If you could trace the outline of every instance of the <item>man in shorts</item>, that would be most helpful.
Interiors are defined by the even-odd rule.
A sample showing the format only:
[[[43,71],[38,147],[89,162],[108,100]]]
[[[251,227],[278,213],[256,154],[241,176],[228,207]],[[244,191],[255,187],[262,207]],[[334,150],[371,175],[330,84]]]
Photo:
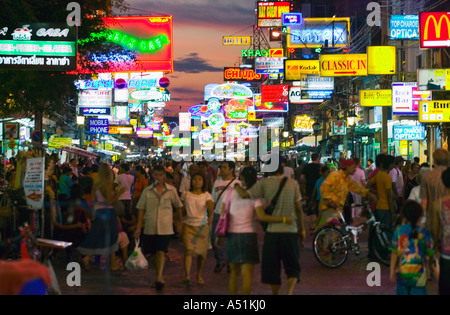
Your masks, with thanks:
[[[182,209],[183,205],[174,186],[169,185],[165,183],[166,171],[164,167],[159,165],[154,167],[153,172],[153,176],[156,182],[144,189],[136,206],[138,210],[138,221],[136,231],[134,236],[137,240],[140,236],[142,227],[142,222],[145,221],[144,227],[143,244],[143,248],[144,254],[155,254],[155,260],[157,277],[153,287],[160,291],[164,286],[163,272],[170,239],[174,233],[173,224],[174,226],[174,208],[176,214],[175,221],[178,228],[180,227],[182,214]]]

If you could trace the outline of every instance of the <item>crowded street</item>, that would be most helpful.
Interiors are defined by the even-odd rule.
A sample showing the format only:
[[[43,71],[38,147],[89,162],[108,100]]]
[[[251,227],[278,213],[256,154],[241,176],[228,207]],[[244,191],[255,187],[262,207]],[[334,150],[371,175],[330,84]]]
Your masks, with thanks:
[[[450,129],[450,0],[288,0],[271,1],[229,0],[214,4],[206,0],[100,0],[68,1],[0,0],[0,295],[140,295],[175,296],[166,311],[279,311],[274,295],[450,295],[450,156],[448,144]],[[198,297],[214,296],[226,299],[205,301]],[[227,297],[249,296],[242,300]]]

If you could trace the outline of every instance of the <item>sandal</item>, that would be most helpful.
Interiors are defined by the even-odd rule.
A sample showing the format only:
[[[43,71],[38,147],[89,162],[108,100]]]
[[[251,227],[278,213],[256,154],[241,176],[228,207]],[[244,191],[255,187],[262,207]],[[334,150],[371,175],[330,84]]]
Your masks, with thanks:
[[[203,279],[197,279],[197,284],[201,286],[203,286],[205,283]]]
[[[188,290],[191,286],[191,282],[190,279],[185,279],[183,282],[183,283]]]

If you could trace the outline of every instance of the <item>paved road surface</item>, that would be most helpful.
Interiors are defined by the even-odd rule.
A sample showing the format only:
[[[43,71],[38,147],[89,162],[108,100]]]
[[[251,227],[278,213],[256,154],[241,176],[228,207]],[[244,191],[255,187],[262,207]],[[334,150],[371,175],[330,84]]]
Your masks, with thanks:
[[[180,239],[172,239],[169,252],[170,261],[166,263],[165,274],[166,287],[159,292],[149,286],[155,281],[155,273],[154,262],[150,259],[150,269],[145,271],[117,271],[111,273],[110,286],[106,284],[103,263],[93,266],[89,272],[81,271],[81,287],[69,287],[66,283],[66,279],[69,272],[65,270],[67,265],[64,253],[58,253],[53,264],[60,286],[61,291],[63,295],[102,295],[106,294],[119,295],[228,295],[228,275],[225,269],[219,275],[213,272],[215,264],[212,251],[209,251],[204,273],[205,284],[202,288],[195,283],[195,259],[193,265],[192,272],[193,286],[187,290],[182,283],[184,278],[183,259],[183,250]],[[302,270],[300,283],[296,287],[295,294],[302,295],[395,295],[395,286],[389,281],[389,271],[388,267],[381,265],[381,286],[371,287],[367,285],[367,278],[371,271],[366,270],[369,261],[367,257],[367,230],[361,237],[362,254],[358,257],[351,253],[349,258],[343,266],[337,269],[328,269],[320,265],[314,258],[311,247],[312,236],[309,234],[300,251],[300,261]],[[260,263],[255,268],[254,274],[252,295],[271,295],[270,286],[260,283]],[[437,285],[434,279],[428,286],[428,294],[433,295],[437,294]],[[286,293],[286,281],[283,277],[282,293]],[[259,232],[259,242],[262,247],[263,231]]]

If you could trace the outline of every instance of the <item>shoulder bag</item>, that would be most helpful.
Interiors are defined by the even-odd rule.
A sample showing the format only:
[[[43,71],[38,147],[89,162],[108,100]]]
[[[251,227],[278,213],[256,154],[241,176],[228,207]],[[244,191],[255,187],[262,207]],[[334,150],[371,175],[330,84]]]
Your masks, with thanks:
[[[276,194],[270,203],[265,209],[265,213],[268,215],[272,215],[274,211],[280,194],[288,178],[286,177],[284,177],[281,182],[280,186]],[[269,222],[265,222],[261,221],[261,225],[262,225],[264,231],[266,231],[269,224]]]

